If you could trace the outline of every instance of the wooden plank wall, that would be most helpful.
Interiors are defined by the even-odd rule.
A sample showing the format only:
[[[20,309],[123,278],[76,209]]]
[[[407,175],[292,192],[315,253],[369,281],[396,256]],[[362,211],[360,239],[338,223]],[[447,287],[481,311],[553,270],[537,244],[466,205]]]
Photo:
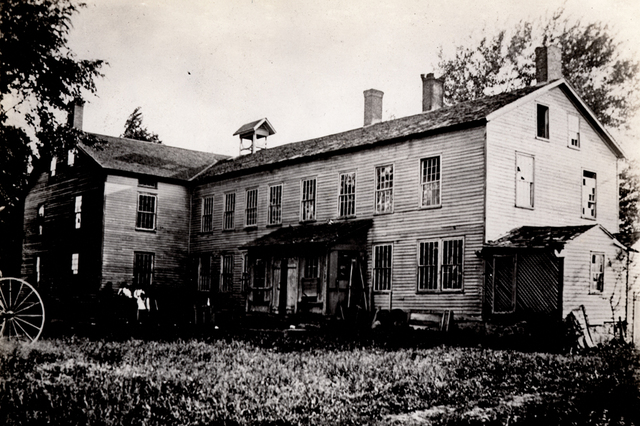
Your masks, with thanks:
[[[268,185],[283,183],[283,226],[298,226],[300,211],[300,180],[314,176],[317,180],[317,222],[337,220],[339,173],[347,171],[356,171],[356,219],[373,218],[374,222],[368,241],[368,280],[371,274],[371,245],[381,243],[393,243],[393,307],[407,309],[453,309],[456,316],[480,318],[482,302],[482,263],[474,253],[481,249],[483,241],[484,187],[484,127],[403,142],[330,157],[201,185],[194,189],[191,223],[191,249],[194,254],[234,250],[240,246],[272,231],[274,227],[267,227]],[[464,287],[462,291],[446,293],[416,294],[417,245],[420,240],[444,237],[464,237]],[[429,209],[419,209],[420,193],[420,159],[437,155],[442,155],[442,207]],[[375,166],[394,164],[394,213],[374,216]],[[245,189],[258,187],[258,227],[244,228]],[[221,231],[224,194],[230,191],[236,191],[236,205],[235,230]],[[213,232],[200,233],[201,198],[214,195]],[[241,267],[240,254],[236,251],[234,292],[241,301],[240,282]],[[375,306],[386,308],[388,304],[388,293],[379,293],[374,296]]]
[[[612,233],[618,232],[618,193],[617,162],[614,155],[584,118],[580,118],[581,144],[580,150],[568,147],[567,112],[580,114],[560,89],[556,88],[540,97],[501,116],[487,124],[487,240],[495,240],[512,229],[523,225],[538,226],[561,226],[599,223]],[[515,207],[515,172],[516,152],[533,155],[535,159],[535,204],[533,210]],[[583,169],[597,173],[597,220],[582,219],[582,177]],[[550,122],[550,140],[536,139],[536,101],[549,106]]]
[[[103,283],[110,281],[116,286],[125,281],[131,285],[133,277],[134,251],[154,253],[154,273],[153,282],[160,287],[182,287],[186,281],[188,266],[188,236],[189,198],[187,188],[182,185],[159,182],[157,189],[139,187],[137,178],[121,176],[111,174],[107,176],[104,194],[104,209],[105,213],[103,255]],[[138,193],[157,194],[156,231],[136,230],[137,204]]]

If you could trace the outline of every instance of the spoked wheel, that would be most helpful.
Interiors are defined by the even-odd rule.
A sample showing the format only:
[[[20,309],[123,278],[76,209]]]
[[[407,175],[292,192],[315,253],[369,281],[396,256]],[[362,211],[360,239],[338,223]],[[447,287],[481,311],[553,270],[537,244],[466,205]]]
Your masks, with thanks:
[[[0,340],[12,340],[30,342],[37,340],[42,332],[45,319],[45,315],[44,306],[38,293],[30,284],[23,280],[15,278],[2,278],[0,281]]]

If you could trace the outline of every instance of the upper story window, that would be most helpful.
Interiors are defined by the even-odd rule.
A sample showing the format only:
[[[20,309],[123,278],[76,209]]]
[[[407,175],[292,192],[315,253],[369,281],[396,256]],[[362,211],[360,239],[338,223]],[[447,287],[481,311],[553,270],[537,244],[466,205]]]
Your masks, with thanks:
[[[596,198],[597,194],[596,190],[597,184],[596,177],[596,173],[584,170],[583,172],[582,195],[582,217],[592,219],[596,219],[596,204],[597,200]]]
[[[146,177],[142,177],[138,179],[138,186],[141,187],[157,189],[158,185],[158,184],[157,180],[150,178]]]
[[[235,193],[226,193],[225,196],[224,210],[223,217],[223,230],[229,230],[234,228],[235,201]]]
[[[145,194],[139,193],[138,196],[137,215],[136,224],[136,229],[149,230],[156,230],[156,212],[157,210],[156,195],[152,194]]]
[[[530,155],[520,153],[516,153],[516,207],[533,208],[534,206],[534,157]]]
[[[441,156],[435,156],[427,158],[421,160],[421,207],[428,207],[439,206],[441,202]]]
[[[74,253],[72,254],[71,263],[71,267],[72,273],[73,275],[77,275],[79,272],[79,253]]]
[[[75,197],[74,213],[75,213],[75,229],[80,229],[81,227],[82,204],[82,196],[81,195]]]
[[[300,217],[301,221],[308,221],[315,220],[316,216],[316,179],[315,178],[311,179],[301,180],[301,213]]]
[[[375,205],[375,213],[379,214],[382,213],[389,213],[393,212],[393,179],[394,169],[393,165],[387,165],[385,166],[376,167],[375,172],[376,176]]]
[[[282,184],[277,185],[269,186],[269,201],[268,220],[268,224],[271,225],[282,224]]]
[[[580,117],[576,115],[572,114],[568,114],[568,143],[569,147],[576,148],[580,148]]]
[[[43,235],[44,226],[45,212],[45,206],[44,204],[40,204],[37,208],[37,217],[38,231],[38,235]]]
[[[221,262],[221,270],[220,289],[219,287],[220,292],[231,292],[233,289],[233,254],[226,254],[222,255]]]
[[[340,174],[340,183],[338,205],[338,217],[351,217],[355,216],[355,200],[356,178],[356,173],[354,170],[353,172],[343,173]]]
[[[77,149],[75,148],[71,148],[73,149],[68,150],[67,157],[67,165],[71,167],[72,166],[75,164],[75,158],[77,153]]]
[[[246,198],[245,221],[245,226],[257,226],[258,196],[258,188],[246,190]]]
[[[541,104],[537,104],[537,130],[536,135],[538,138],[549,139],[550,135],[549,122],[549,107]]]
[[[201,232],[208,232],[212,231],[213,227],[213,196],[207,196],[202,198],[202,205],[201,228]]]
[[[392,252],[393,248],[392,244],[380,244],[373,247],[373,287],[374,291],[388,291],[391,289],[392,269]]]
[[[51,160],[50,167],[50,176],[52,177],[56,175],[57,161],[57,157],[54,156]]]
[[[590,292],[595,293],[602,293],[604,289],[604,254],[591,252],[590,275]]]
[[[463,238],[439,240],[420,242],[418,248],[418,276],[417,291],[459,290],[462,289],[463,264]]]

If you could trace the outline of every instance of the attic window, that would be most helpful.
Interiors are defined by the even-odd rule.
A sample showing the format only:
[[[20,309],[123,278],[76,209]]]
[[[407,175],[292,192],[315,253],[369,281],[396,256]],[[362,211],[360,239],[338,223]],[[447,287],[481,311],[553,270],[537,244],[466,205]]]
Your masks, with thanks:
[[[139,178],[138,181],[138,186],[141,187],[157,189],[157,181],[153,179],[147,178]]]
[[[75,159],[77,152],[76,148],[71,148],[73,149],[68,150],[67,161],[67,165],[71,167],[72,166],[75,164]]]
[[[577,115],[569,114],[568,117],[568,143],[569,147],[574,148],[580,148],[580,119]]]
[[[549,139],[550,135],[549,126],[549,107],[545,105],[537,104],[537,138]]]

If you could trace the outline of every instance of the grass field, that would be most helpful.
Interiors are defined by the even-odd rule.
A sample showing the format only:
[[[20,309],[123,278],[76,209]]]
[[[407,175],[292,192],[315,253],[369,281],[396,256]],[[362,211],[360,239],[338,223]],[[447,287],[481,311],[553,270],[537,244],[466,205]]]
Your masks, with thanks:
[[[195,425],[218,424],[421,424],[452,425],[470,424],[603,425],[640,425],[639,354],[627,346],[614,346],[579,355],[565,355],[490,349],[440,346],[422,349],[389,349],[383,345],[333,344],[314,338],[293,339],[283,336],[232,337],[170,341],[136,340],[110,341],[70,338],[43,340],[29,346],[0,344],[0,425]]]

